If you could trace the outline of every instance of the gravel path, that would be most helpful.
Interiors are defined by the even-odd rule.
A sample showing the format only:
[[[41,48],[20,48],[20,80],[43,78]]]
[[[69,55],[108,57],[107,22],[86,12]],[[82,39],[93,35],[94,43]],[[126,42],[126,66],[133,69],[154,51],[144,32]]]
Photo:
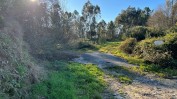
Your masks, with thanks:
[[[109,54],[97,52],[92,52],[94,53],[87,53],[83,54],[78,58],[77,58],[74,60],[80,63],[88,63],[97,64],[100,68],[104,68],[110,66],[108,67],[115,66],[128,66],[126,67],[133,66],[137,66],[135,65],[129,64],[127,61],[121,58],[113,56],[112,54]]]
[[[148,74],[143,76],[141,75],[135,74],[131,74],[134,75],[132,84],[126,84],[120,83],[120,82],[116,77],[116,75],[124,74],[125,75],[129,75],[125,72],[120,72],[120,70],[118,69],[107,69],[109,68],[113,68],[116,66],[123,66],[127,67],[136,66],[136,65],[129,64],[128,62],[118,57],[116,57],[110,54],[107,54],[98,52],[95,52],[91,53],[87,53],[83,54],[78,58],[74,59],[74,61],[85,64],[95,64],[106,73],[104,78],[108,85],[107,88],[103,94],[103,99],[127,99],[177,99],[177,79],[168,79],[160,78],[156,76],[153,74]]]

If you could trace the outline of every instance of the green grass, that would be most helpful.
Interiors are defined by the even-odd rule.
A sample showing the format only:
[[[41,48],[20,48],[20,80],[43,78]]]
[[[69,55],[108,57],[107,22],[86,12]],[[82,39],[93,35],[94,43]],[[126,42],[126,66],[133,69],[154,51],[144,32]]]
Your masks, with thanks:
[[[167,78],[172,78],[173,76],[177,76],[177,70],[176,69],[166,68],[162,68],[159,66],[152,64],[151,65],[147,64],[149,65],[145,64],[144,65],[140,65],[140,67],[135,67],[131,68],[131,70],[137,72],[141,74],[145,74],[145,72],[150,72],[155,74],[160,77]]]
[[[131,84],[132,83],[132,79],[125,75],[119,75],[118,78],[121,83]]]
[[[123,53],[123,52],[119,50],[119,45],[120,47],[121,42],[110,42],[108,43],[107,43],[103,45],[99,46],[99,51],[107,53],[110,53],[116,56],[122,57],[123,58],[127,60],[128,60],[129,63],[136,64],[140,64],[144,63],[144,60],[140,58],[137,56],[127,55],[129,54]]]
[[[57,61],[50,63],[50,67],[56,67],[52,69],[54,70],[49,70],[49,77],[44,81],[40,83],[34,85],[32,89],[32,98],[36,99],[37,98],[42,98],[42,97],[50,99],[94,99],[99,99],[101,98],[101,94],[105,87],[105,82],[103,79],[103,72],[94,65],[88,64],[89,65],[84,65],[76,63],[69,63]]]

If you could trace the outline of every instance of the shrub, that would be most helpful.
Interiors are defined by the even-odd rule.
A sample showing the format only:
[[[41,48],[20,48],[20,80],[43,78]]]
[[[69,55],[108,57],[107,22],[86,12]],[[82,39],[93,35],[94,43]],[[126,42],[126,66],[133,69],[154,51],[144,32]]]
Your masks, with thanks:
[[[167,29],[167,33],[173,33],[177,32],[177,25],[176,25],[172,27],[168,30]]]
[[[176,47],[177,49],[177,33],[171,33],[167,34],[165,37],[164,35],[165,45],[164,46],[170,51],[173,58],[177,59],[177,52]]]
[[[130,36],[137,39],[139,41],[146,39],[144,38],[153,37],[160,37],[165,35],[164,31],[159,29],[148,27],[141,26],[137,26],[132,28],[128,31],[130,35]]]
[[[134,54],[141,55],[143,58],[145,51],[149,49],[149,50],[153,48],[150,48],[154,46],[153,43],[156,39],[154,38],[149,39],[143,40],[136,45],[133,52]]]
[[[87,42],[79,42],[78,47],[78,49],[85,49],[83,48],[95,49],[95,48],[96,47],[91,44]]]
[[[160,37],[165,35],[165,32],[163,30],[155,28],[147,27],[146,36],[147,37]]]
[[[130,36],[137,39],[138,41],[143,40],[145,39],[147,28],[142,26],[137,26],[132,28],[129,30],[129,31],[131,35]]]
[[[171,54],[167,51],[168,52],[164,52],[153,50],[152,50],[148,52],[147,52],[145,57],[144,55],[144,60],[147,62],[153,63],[161,66],[162,67],[166,67],[174,65],[173,64]]]
[[[158,45],[158,46],[154,44],[154,41],[163,39],[165,38],[150,38],[152,39],[147,39],[142,41],[137,44],[133,52],[135,54],[137,54],[141,56],[147,63],[151,63],[156,64],[162,67],[176,67],[176,64],[173,58],[172,53],[168,48],[167,46],[170,46],[166,44],[160,45]]]
[[[130,38],[126,40],[122,43],[121,44],[119,47],[120,50],[128,54],[132,54],[134,48],[137,42],[138,41],[134,38]]]

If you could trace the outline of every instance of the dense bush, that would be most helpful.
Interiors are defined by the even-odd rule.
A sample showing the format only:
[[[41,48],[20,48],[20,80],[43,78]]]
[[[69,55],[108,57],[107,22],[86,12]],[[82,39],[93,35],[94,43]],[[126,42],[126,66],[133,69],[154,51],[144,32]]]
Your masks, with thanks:
[[[96,47],[91,44],[87,42],[79,42],[78,45],[78,49],[82,49],[86,48],[91,49],[96,49],[94,48]]]
[[[144,40],[138,43],[135,48],[133,52],[133,53],[142,57],[146,62],[151,63],[157,64],[162,67],[176,67],[176,63],[174,59],[174,55],[175,56],[173,51],[171,50],[169,50],[169,46],[171,46],[171,44],[169,44],[165,38],[169,40],[169,41],[173,40],[169,38],[168,39],[166,35],[165,37],[159,38],[153,38]],[[164,44],[160,45],[155,45],[154,42],[155,41],[157,40],[164,40],[165,42]],[[173,46],[173,50],[175,51],[175,46]]]
[[[164,45],[168,50],[169,51],[170,51],[173,58],[177,59],[177,33],[171,33],[167,34],[165,37],[164,35],[165,45]]]
[[[130,37],[136,38],[138,41],[143,40],[146,38],[155,37],[160,37],[165,35],[164,31],[159,29],[149,27],[142,26],[138,26],[131,28],[128,32],[130,33],[128,33]]]
[[[134,38],[130,38],[126,40],[122,43],[121,44],[119,47],[120,50],[126,53],[131,54],[132,53],[135,46],[137,42],[138,41]]]
[[[143,40],[145,39],[146,35],[147,28],[142,26],[137,26],[135,27],[134,27],[129,30],[130,36],[137,39],[138,41]]]
[[[143,57],[145,52],[147,49],[152,47],[153,45],[154,40],[155,41],[154,37],[153,39],[148,39],[140,41],[142,42],[137,43],[137,44],[134,49],[133,53],[139,55]]]
[[[146,53],[146,56],[144,56],[144,60],[147,62],[148,62],[160,65],[162,67],[168,67],[173,65],[173,60],[172,62],[173,58],[172,59],[171,55],[168,51],[164,52],[159,50],[160,51],[152,49],[150,51],[149,49]]]
[[[176,25],[172,27],[165,32],[169,33],[173,33],[177,32],[177,22]]]
[[[149,27],[147,27],[146,36],[147,37],[160,37],[165,35],[165,32],[163,30]]]

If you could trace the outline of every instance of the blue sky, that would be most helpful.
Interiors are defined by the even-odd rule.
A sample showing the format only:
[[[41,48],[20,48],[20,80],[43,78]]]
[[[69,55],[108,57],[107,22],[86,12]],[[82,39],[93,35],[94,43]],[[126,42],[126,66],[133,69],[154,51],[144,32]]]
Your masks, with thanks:
[[[165,3],[165,0],[90,0],[93,5],[99,5],[101,9],[101,19],[103,19],[107,22],[111,21],[112,19],[114,22],[115,17],[120,13],[121,13],[121,11],[129,7],[130,6],[143,9],[145,7],[150,7],[152,9],[157,9],[159,5],[161,5]],[[72,11],[77,10],[81,15],[81,11],[83,7],[83,5],[89,0],[69,0],[67,1],[67,5],[66,9],[71,12],[74,12]]]

